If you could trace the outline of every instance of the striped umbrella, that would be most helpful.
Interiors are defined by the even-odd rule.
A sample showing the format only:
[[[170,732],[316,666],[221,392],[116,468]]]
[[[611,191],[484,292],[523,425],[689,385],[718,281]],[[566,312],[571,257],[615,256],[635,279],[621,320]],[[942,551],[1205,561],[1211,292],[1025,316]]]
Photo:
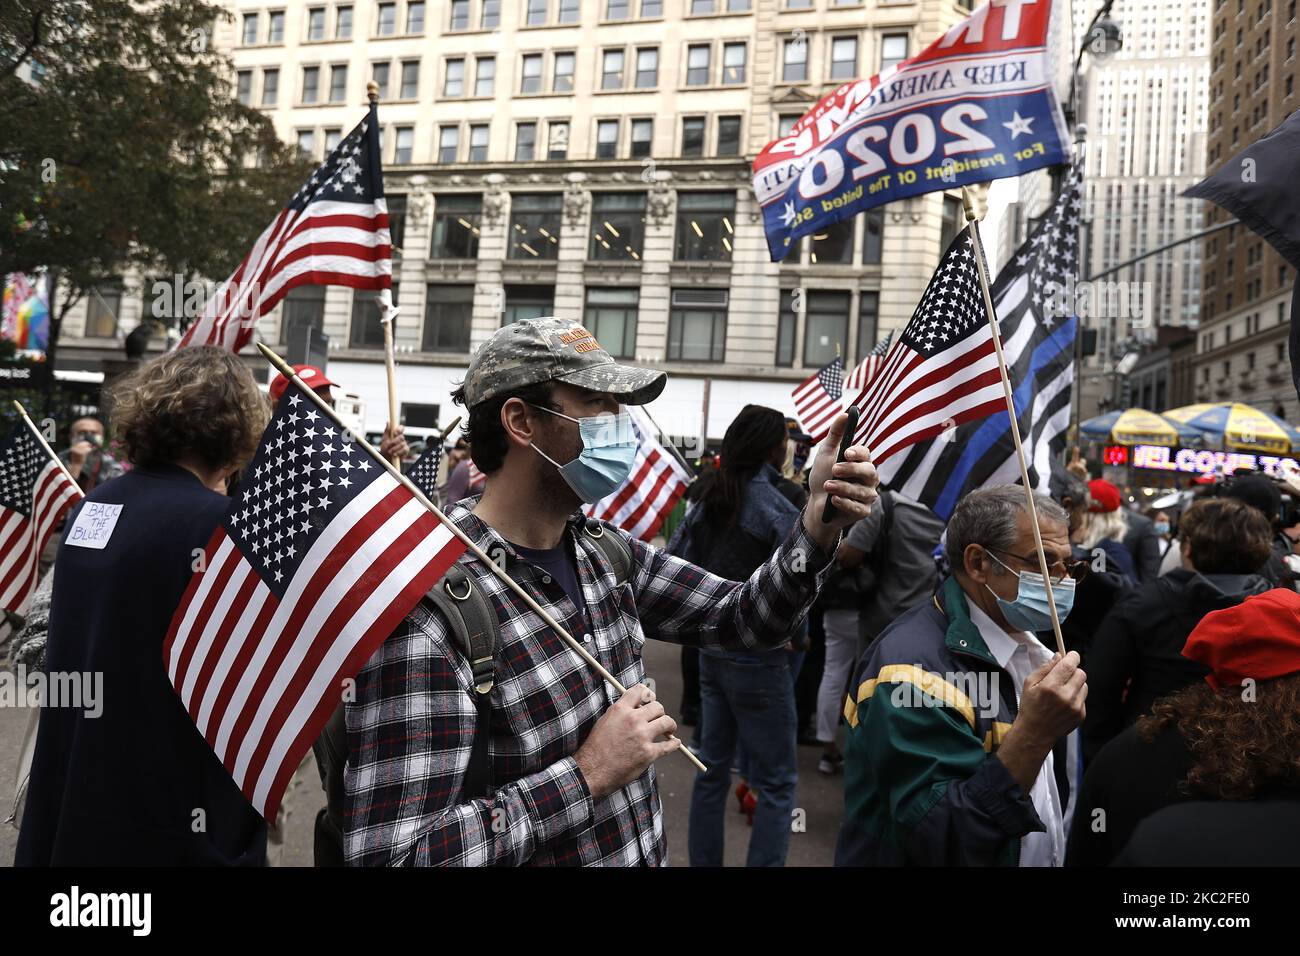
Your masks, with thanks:
[[[1080,424],[1080,432],[1086,438],[1097,441],[1125,445],[1151,444],[1171,447],[1198,443],[1201,438],[1201,432],[1166,417],[1140,408],[1132,408],[1124,410],[1117,410],[1088,420]]]
[[[1165,412],[1166,417],[1195,429],[1205,436],[1221,444],[1224,450],[1242,450],[1289,454],[1300,448],[1300,431],[1275,416],[1254,407],[1240,403],[1203,403],[1185,406]]]

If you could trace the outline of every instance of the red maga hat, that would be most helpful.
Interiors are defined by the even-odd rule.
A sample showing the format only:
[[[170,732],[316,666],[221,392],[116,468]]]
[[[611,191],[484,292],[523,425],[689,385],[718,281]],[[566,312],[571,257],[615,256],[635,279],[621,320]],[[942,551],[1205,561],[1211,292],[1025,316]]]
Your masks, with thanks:
[[[1287,588],[1276,588],[1246,598],[1240,605],[1206,614],[1190,635],[1183,650],[1183,656],[1202,663],[1212,671],[1206,678],[1212,688],[1241,685],[1245,679],[1266,680],[1300,672],[1300,594]]]
[[[1117,486],[1103,479],[1093,479],[1088,483],[1089,491],[1092,501],[1088,510],[1095,513],[1100,512],[1113,512],[1119,510],[1121,503],[1121,493]]]
[[[298,376],[307,386],[317,391],[324,387],[337,385],[338,384],[328,379],[321,370],[313,366],[302,364],[293,367]],[[288,386],[290,380],[282,374],[277,374],[270,384],[269,393],[273,404],[277,404]]]

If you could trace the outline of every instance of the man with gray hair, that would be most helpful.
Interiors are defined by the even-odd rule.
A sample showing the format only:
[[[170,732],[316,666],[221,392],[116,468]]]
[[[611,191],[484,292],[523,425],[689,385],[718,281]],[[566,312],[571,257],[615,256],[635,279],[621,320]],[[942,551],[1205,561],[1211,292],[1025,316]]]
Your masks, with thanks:
[[[856,673],[845,708],[849,729],[845,769],[845,816],[837,849],[837,865],[989,865],[1060,866],[1065,852],[1064,809],[1068,804],[1064,739],[1083,721],[1087,685],[1077,654],[1055,655],[1033,635],[1051,626],[1024,489],[1012,484],[975,490],[960,501],[947,526],[945,552],[951,571],[931,599],[896,618],[869,648]],[[1059,615],[1069,615],[1076,580],[1088,567],[1072,558],[1066,512],[1048,497],[1035,494],[1038,523]]]

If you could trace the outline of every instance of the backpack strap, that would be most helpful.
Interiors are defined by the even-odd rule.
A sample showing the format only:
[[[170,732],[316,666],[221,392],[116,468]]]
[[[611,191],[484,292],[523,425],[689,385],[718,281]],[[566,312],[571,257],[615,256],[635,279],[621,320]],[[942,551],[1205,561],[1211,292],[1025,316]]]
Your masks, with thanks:
[[[604,523],[594,518],[586,518],[582,529],[589,539],[597,546],[614,570],[617,585],[621,586],[630,580],[633,561],[631,546],[619,534],[607,531]]]
[[[467,573],[459,564],[454,564],[426,596],[445,617],[451,633],[471,667],[474,690],[473,695],[477,712],[473,745],[462,792],[462,799],[487,797],[490,786],[489,750],[491,707],[490,693],[494,685],[494,664],[501,645],[500,629],[496,614],[485,594],[475,586]]]

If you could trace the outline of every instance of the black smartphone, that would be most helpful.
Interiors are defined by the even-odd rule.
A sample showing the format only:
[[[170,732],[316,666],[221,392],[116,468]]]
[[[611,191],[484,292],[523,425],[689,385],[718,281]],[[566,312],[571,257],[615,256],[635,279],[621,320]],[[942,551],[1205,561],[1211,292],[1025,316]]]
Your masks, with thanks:
[[[843,462],[848,448],[853,444],[854,435],[858,423],[859,411],[858,407],[850,407],[846,412],[848,419],[845,426],[836,461]],[[832,503],[831,498],[828,494],[822,517],[823,523],[829,523],[835,515],[836,510]]]

